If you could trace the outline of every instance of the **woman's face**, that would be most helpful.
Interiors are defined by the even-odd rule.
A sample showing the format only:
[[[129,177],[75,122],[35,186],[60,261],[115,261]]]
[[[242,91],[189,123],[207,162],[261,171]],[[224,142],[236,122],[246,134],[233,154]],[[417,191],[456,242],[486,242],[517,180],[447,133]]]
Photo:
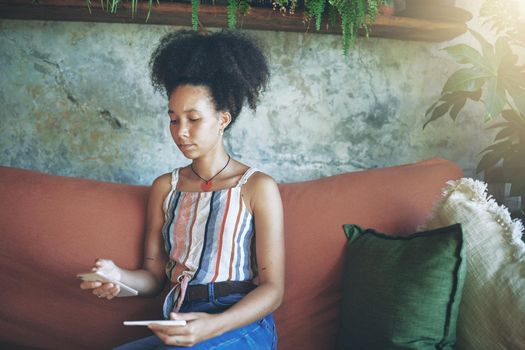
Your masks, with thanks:
[[[221,145],[222,145],[222,137],[220,131],[224,129],[229,122],[228,118],[229,114],[216,111],[215,107],[208,88],[203,86],[185,85],[180,85],[170,94],[168,112],[170,119],[170,131],[173,139],[186,158],[193,159],[204,156]]]

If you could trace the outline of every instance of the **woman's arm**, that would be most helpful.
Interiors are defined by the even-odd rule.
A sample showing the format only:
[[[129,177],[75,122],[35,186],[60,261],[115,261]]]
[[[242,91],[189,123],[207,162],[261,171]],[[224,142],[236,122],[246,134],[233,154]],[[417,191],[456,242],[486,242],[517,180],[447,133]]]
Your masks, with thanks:
[[[119,267],[110,260],[102,259],[97,259],[92,270],[100,270],[109,276],[137,290],[141,296],[149,296],[157,294],[162,288],[165,280],[165,274],[164,270],[167,259],[163,246],[163,240],[161,232],[164,221],[164,215],[162,207],[164,199],[171,189],[170,174],[164,174],[155,180],[152,185],[148,201],[147,210],[146,235],[144,249],[144,257],[142,268],[137,270],[128,270]],[[111,283],[91,282],[82,282],[80,286],[83,289],[92,289],[94,294],[100,297],[111,299],[116,296],[120,292],[120,287]]]
[[[219,335],[230,330],[241,327],[260,319],[272,312],[280,305],[284,291],[284,238],[282,201],[277,185],[273,179],[263,173],[255,173],[243,189],[245,202],[248,203],[255,220],[256,240],[256,250],[259,278],[259,286],[248,294],[244,298],[227,310],[220,314],[188,313],[171,314],[172,319],[184,319],[188,321],[186,327],[175,327],[152,325],[150,327],[164,343],[172,345],[176,344],[188,346]]]
[[[225,325],[230,325],[225,331],[245,325],[255,321],[274,311],[281,303],[284,292],[285,274],[284,231],[282,202],[277,184],[271,177],[262,173],[251,175],[254,181],[245,185],[250,191],[249,202],[255,221],[256,243],[256,254],[258,270],[259,283],[258,287],[221,315]]]

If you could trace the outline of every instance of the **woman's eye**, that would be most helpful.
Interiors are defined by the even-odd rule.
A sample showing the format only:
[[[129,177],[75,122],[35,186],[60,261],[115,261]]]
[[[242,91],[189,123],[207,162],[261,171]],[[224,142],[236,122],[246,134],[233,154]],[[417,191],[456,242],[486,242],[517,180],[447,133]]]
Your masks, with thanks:
[[[174,125],[178,122],[176,120],[170,120],[170,125]]]

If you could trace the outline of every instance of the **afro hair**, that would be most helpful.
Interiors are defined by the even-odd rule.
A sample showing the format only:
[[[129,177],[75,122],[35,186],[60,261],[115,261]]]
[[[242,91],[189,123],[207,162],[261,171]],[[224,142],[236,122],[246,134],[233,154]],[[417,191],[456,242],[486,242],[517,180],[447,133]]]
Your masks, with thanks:
[[[208,87],[217,111],[227,111],[232,115],[232,124],[240,113],[246,101],[251,109],[255,110],[259,95],[265,88],[270,76],[267,60],[256,40],[244,33],[237,31],[223,30],[207,34],[188,30],[175,31],[162,37],[158,46],[153,53],[150,60],[151,78],[153,86],[157,91],[163,91],[169,96],[179,85],[188,84]]]

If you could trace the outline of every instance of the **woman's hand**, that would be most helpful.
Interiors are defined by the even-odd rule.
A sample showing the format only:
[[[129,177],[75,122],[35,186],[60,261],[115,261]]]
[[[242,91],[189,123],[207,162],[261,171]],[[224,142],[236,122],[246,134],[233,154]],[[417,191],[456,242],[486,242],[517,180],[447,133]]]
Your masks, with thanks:
[[[216,320],[217,315],[199,312],[195,312],[191,313],[170,313],[170,319],[177,320],[186,320],[187,324],[184,326],[163,326],[153,324],[147,327],[154,332],[157,337],[166,345],[172,345],[188,347],[221,334],[221,330],[220,323]]]
[[[80,283],[80,288],[86,290],[91,289],[93,294],[101,298],[105,298],[110,300],[119,294],[120,290],[120,286],[113,283],[105,283],[97,281],[84,281]],[[120,269],[112,260],[102,259],[97,259],[94,265],[91,270],[94,272],[99,271],[113,280],[120,281],[121,277]]]

